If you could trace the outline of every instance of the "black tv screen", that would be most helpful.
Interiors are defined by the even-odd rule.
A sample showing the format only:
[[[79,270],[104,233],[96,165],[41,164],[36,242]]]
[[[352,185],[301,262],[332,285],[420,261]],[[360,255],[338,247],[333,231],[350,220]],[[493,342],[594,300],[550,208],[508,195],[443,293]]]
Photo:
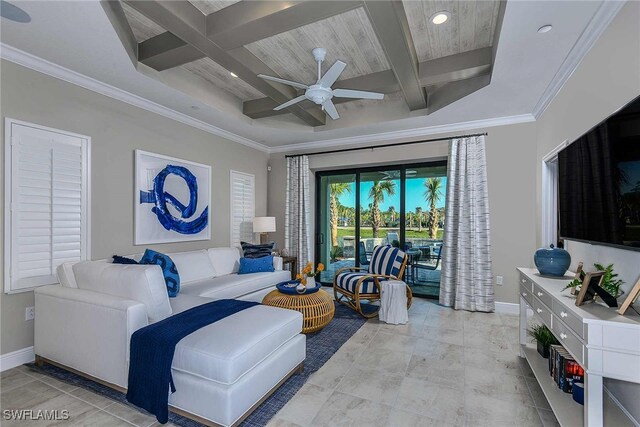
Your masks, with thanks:
[[[626,106],[579,138],[558,154],[558,181],[559,233],[561,238],[623,247],[640,251],[640,96]]]

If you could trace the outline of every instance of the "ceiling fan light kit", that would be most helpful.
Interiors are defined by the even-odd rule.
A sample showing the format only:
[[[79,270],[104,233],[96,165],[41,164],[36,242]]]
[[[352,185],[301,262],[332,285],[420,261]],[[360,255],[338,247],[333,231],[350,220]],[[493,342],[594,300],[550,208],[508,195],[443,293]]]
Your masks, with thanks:
[[[326,112],[334,121],[340,117],[332,101],[332,97],[364,99],[384,99],[384,94],[380,93],[346,89],[332,89],[331,87],[337,80],[346,67],[347,63],[337,60],[323,76],[322,74],[322,64],[326,57],[326,49],[318,47],[312,50],[312,54],[317,64],[317,80],[315,84],[308,85],[262,74],[257,74],[260,78],[288,85],[296,88],[305,90],[304,94],[277,106],[273,109],[277,111],[290,106],[307,99],[322,107],[322,110]]]

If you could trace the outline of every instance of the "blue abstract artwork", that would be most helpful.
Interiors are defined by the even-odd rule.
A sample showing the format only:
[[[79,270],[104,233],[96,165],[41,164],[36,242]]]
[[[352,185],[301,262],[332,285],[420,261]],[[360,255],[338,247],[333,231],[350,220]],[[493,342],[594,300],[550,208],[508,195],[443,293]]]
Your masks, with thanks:
[[[160,243],[193,240],[210,239],[209,210],[211,168],[209,166],[136,150],[136,238],[135,244]]]

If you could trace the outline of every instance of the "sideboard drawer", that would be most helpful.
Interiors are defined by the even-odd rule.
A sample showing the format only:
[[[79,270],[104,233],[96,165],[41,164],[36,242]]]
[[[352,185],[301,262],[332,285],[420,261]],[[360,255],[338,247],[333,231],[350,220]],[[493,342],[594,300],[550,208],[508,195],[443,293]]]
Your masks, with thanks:
[[[539,316],[548,327],[552,326],[551,325],[551,312],[549,308],[540,303],[540,301],[534,298],[533,301],[533,310],[537,316]]]
[[[534,291],[533,290],[533,284],[525,275],[521,273],[520,276],[520,285],[526,289],[530,292]]]
[[[533,306],[533,301],[532,292],[530,286],[528,286],[521,284],[520,289],[520,295],[526,300],[529,305],[529,306]]]
[[[556,300],[553,301],[552,309],[556,317],[566,324],[579,338],[584,338],[584,326],[581,318],[578,317],[578,316]]]
[[[553,323],[552,330],[554,334],[564,347],[572,353],[576,358],[577,362],[585,368],[584,363],[583,352],[584,346],[577,336],[572,332],[570,328],[556,318],[555,318]]]
[[[533,285],[534,296],[542,301],[547,307],[551,307],[552,305],[552,298],[550,294],[535,283]]]

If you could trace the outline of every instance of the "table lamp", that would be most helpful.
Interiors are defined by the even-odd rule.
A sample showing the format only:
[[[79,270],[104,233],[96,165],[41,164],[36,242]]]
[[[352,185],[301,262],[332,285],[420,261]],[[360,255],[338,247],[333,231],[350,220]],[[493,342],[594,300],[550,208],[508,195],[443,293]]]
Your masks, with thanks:
[[[260,233],[260,243],[263,244],[267,243],[268,237],[268,233],[276,231],[276,217],[254,217],[253,222],[253,233]]]

